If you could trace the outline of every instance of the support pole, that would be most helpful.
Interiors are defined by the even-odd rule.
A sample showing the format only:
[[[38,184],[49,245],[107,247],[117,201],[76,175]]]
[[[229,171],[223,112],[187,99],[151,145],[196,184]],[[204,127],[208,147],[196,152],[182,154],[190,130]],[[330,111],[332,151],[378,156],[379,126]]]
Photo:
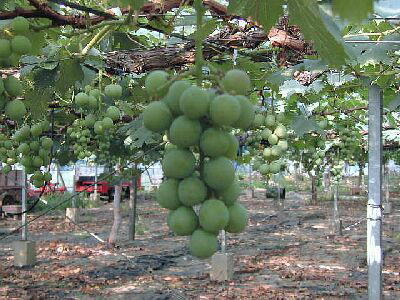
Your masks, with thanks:
[[[26,214],[27,206],[26,187],[26,185],[27,179],[25,170],[23,167],[22,172],[22,180],[23,184],[21,190],[21,197],[22,211],[24,212],[21,219],[22,221],[22,238],[21,236],[22,241],[27,241],[28,237],[27,217],[27,212]]]
[[[94,200],[95,198],[97,202],[98,192],[98,183],[97,185],[98,177],[98,167],[96,162],[95,165],[95,179],[94,194]]]
[[[128,239],[131,240],[135,240],[136,226],[137,206],[137,191],[138,187],[137,183],[138,179],[137,175],[135,174],[132,181],[132,186],[130,190],[129,205],[129,218]],[[135,172],[137,171],[135,168]]]
[[[369,87],[369,107],[368,112],[369,116],[368,135],[368,153],[369,157],[368,170],[368,196],[367,219],[367,250],[368,272],[368,290],[369,300],[377,300],[382,298],[382,250],[381,243],[382,231],[381,227],[382,219],[382,212],[381,208],[382,200],[382,154],[383,150],[382,143],[382,91],[376,84]]]

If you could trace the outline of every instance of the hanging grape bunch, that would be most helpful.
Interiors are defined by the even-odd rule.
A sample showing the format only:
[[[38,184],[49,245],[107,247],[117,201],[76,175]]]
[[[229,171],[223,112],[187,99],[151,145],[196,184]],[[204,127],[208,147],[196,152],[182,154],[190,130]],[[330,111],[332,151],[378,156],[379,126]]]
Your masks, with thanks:
[[[281,159],[282,157],[288,149],[288,143],[286,139],[287,133],[286,128],[282,122],[283,120],[283,114],[279,114],[267,113],[266,115],[262,113],[258,113],[255,117],[253,126],[256,128],[252,137],[248,139],[248,143],[251,148],[251,153],[255,154],[252,164],[254,169],[259,171],[263,175],[267,176],[278,173],[285,168],[285,162]]]
[[[156,199],[160,206],[170,210],[167,222],[170,229],[177,235],[190,236],[190,250],[193,255],[199,258],[211,257],[218,249],[218,234],[221,229],[231,233],[238,233],[244,230],[248,221],[247,211],[237,200],[241,191],[231,160],[235,159],[238,149],[238,140],[230,133],[232,127],[246,129],[250,127],[254,118],[254,107],[244,95],[250,88],[250,80],[245,72],[238,70],[230,70],[221,81],[224,92],[199,87],[184,80],[176,81],[170,86],[167,94],[162,100],[151,102],[143,113],[144,126],[151,131],[161,133],[167,132],[168,143],[165,148],[162,169],[166,178],[157,191]],[[153,71],[146,79],[145,86],[148,93],[155,98],[160,87],[167,85],[168,75],[162,71]],[[200,207],[198,215],[195,211],[194,207]]]
[[[89,158],[92,154],[96,155],[99,161],[107,161],[110,157],[110,145],[115,133],[115,123],[120,119],[121,113],[118,107],[114,106],[109,106],[105,110],[105,104],[102,100],[104,95],[112,99],[116,100],[122,97],[122,87],[117,84],[110,84],[105,87],[103,92],[96,88],[90,86],[86,86],[84,91],[75,95],[74,99],[76,107],[82,114],[82,118],[74,121],[71,127],[67,128],[67,133],[72,142],[72,150],[78,159]]]
[[[30,25],[29,21],[23,17],[19,16],[11,20],[9,28],[3,28],[2,32],[0,36],[0,66],[14,66],[18,64],[21,56],[22,55],[30,54],[32,51],[32,43],[29,37],[31,36]]]

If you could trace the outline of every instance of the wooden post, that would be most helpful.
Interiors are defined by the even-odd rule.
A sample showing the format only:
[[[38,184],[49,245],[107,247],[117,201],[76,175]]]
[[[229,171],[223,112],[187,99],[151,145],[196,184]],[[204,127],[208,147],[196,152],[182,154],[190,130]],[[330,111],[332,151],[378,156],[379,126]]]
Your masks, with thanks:
[[[312,199],[312,203],[314,206],[317,202],[317,187],[316,176],[317,175],[313,174],[311,176],[311,187]]]
[[[367,219],[367,251],[368,273],[368,294],[370,300],[377,300],[382,298],[382,259],[383,253],[381,245],[382,231],[381,225],[382,223],[382,212],[381,208],[382,200],[382,155],[383,151],[382,142],[382,113],[383,97],[382,90],[376,85],[371,85],[369,89],[369,101],[368,112],[369,116],[368,133],[368,153],[369,157],[368,170],[368,196]]]

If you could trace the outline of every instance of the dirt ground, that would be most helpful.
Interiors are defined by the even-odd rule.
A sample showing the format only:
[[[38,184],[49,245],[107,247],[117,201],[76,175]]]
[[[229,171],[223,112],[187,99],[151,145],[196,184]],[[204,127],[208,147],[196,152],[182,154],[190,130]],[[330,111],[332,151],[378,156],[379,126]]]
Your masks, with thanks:
[[[242,195],[241,201],[250,210],[250,223],[246,232],[238,235],[227,235],[227,251],[234,254],[234,280],[222,283],[209,281],[210,260],[199,260],[189,255],[186,238],[172,236],[166,225],[166,211],[159,208],[154,200],[141,198],[138,204],[139,219],[137,241],[127,242],[127,210],[125,210],[118,248],[110,248],[81,229],[65,222],[61,213],[40,218],[30,225],[30,239],[37,242],[38,263],[32,268],[13,268],[12,241],[19,239],[19,234],[0,241],[0,299],[159,299],[310,299],[367,299],[366,222],[366,205],[363,199],[340,200],[339,207],[344,227],[357,223],[343,232],[343,237],[332,233],[332,202],[325,202],[318,205],[307,205],[309,197],[306,193],[288,193],[283,205],[272,199],[265,199],[264,190],[257,190],[253,199],[248,191]],[[393,212],[384,218],[383,242],[385,251],[383,274],[385,299],[400,299],[400,243],[396,237],[400,230],[400,199],[393,201],[394,207]],[[81,217],[80,225],[106,241],[112,222],[112,205],[108,204],[99,208],[86,210]],[[17,226],[17,221],[0,220],[0,229]]]

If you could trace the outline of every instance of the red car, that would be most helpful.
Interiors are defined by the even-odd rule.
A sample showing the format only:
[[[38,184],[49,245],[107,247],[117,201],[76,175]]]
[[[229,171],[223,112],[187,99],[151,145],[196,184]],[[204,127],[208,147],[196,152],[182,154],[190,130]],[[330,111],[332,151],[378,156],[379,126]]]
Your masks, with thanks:
[[[48,183],[48,184],[42,187],[38,188],[31,186],[28,190],[28,196],[31,197],[38,197],[41,195],[45,195],[55,193],[63,193],[66,191],[66,187],[64,186],[59,187],[58,184],[50,183]]]
[[[95,193],[95,176],[80,176],[75,184],[75,192],[80,192]],[[110,200],[112,199],[114,192],[114,186],[110,185],[108,181],[99,181],[97,184],[97,193],[101,196],[106,197]],[[122,183],[122,187],[127,196],[129,195],[129,191],[132,184],[132,182],[128,181]],[[141,180],[139,176],[137,183],[138,190],[141,188]]]

